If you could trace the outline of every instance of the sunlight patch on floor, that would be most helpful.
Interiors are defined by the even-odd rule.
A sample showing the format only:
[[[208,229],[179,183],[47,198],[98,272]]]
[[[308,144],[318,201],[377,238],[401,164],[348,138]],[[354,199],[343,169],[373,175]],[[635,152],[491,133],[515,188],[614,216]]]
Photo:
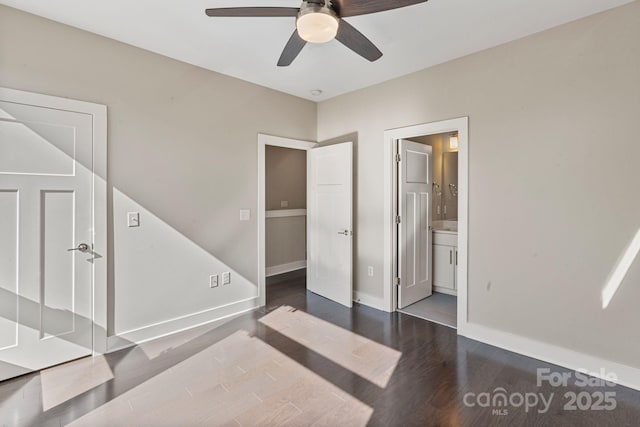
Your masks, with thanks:
[[[153,360],[162,355],[179,348],[183,345],[188,343],[201,337],[211,330],[223,326],[238,316],[232,316],[219,320],[213,321],[201,326],[171,334],[145,342],[136,345],[136,350],[142,351],[149,360]]]
[[[282,334],[382,388],[386,387],[401,357],[400,352],[325,321],[302,311],[287,306],[283,306],[258,319],[261,323]]]
[[[98,386],[114,378],[113,373],[109,365],[103,356],[97,356],[95,357],[88,357],[50,368],[40,371],[42,394],[42,399],[43,411],[46,411]]]
[[[606,310],[625,278],[634,261],[640,252],[640,228],[625,251],[610,275],[605,286],[602,291],[602,308]]]
[[[293,425],[335,426],[340,425],[365,426],[373,413],[373,409],[259,339],[251,336],[246,331],[239,331],[233,334],[121,395],[70,424],[77,426],[147,425],[151,426],[176,425]]]

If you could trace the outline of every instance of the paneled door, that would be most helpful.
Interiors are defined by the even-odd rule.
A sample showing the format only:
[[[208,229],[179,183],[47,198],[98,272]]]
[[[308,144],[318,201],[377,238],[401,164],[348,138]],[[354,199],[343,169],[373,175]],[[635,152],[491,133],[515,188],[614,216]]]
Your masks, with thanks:
[[[398,226],[398,246],[399,258],[398,263],[400,283],[398,289],[398,308],[403,308],[432,294],[432,257],[431,253],[432,239],[431,225],[432,219],[432,147],[407,140],[399,140],[398,145],[399,156],[398,169],[398,214],[400,218]]]
[[[92,354],[92,152],[93,124],[92,115],[11,101],[0,97],[0,380],[5,379]]]
[[[352,142],[348,142],[329,146],[310,149],[307,155],[308,186],[307,191],[308,250],[307,261],[307,289],[310,291],[348,307],[352,307],[353,295],[352,269],[353,227],[352,209],[353,199],[352,177],[353,172],[352,153]]]

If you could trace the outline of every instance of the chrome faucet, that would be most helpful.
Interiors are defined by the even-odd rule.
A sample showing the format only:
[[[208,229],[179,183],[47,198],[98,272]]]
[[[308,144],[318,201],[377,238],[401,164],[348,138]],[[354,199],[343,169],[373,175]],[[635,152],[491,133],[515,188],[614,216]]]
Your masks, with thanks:
[[[439,182],[434,181],[432,185],[433,187],[434,194],[437,196],[439,196],[442,194],[440,190],[440,185],[437,183]]]

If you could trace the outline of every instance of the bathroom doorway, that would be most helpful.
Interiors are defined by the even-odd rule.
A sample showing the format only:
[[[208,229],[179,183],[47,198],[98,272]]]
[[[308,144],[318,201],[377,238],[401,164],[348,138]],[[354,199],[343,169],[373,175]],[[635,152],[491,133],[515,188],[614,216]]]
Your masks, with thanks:
[[[386,190],[388,205],[385,209],[385,219],[390,219],[387,228],[389,239],[385,251],[385,274],[389,274],[390,285],[385,291],[385,298],[390,305],[391,311],[399,311],[451,327],[456,328],[467,323],[466,296],[467,287],[468,143],[467,118],[456,119],[392,130],[385,132],[385,156],[389,161],[385,174],[389,180]],[[417,284],[423,284],[426,279],[429,283],[428,289],[422,289],[418,296],[406,297]],[[418,190],[406,190],[415,182],[421,182]],[[411,153],[402,147],[412,143]],[[426,166],[416,169],[418,159]],[[427,153],[421,158],[414,153],[422,152]],[[407,200],[423,200],[412,204]],[[424,177],[419,174],[428,170]],[[423,208],[426,201],[428,209]]]
[[[457,271],[458,171],[458,132],[446,132],[438,134],[425,135],[399,140],[396,145],[397,195],[398,224],[397,229],[398,267],[398,311],[454,328],[457,324],[457,290],[456,275]],[[418,162],[421,156],[425,162]],[[421,283],[429,286],[419,287]]]

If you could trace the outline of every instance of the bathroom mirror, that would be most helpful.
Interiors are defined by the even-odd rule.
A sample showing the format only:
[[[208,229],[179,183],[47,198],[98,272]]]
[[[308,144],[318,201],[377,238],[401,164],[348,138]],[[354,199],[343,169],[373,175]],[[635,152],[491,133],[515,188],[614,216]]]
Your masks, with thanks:
[[[441,195],[440,199],[441,207],[442,219],[447,220],[456,220],[458,217],[458,152],[444,152],[442,155],[442,160]]]

